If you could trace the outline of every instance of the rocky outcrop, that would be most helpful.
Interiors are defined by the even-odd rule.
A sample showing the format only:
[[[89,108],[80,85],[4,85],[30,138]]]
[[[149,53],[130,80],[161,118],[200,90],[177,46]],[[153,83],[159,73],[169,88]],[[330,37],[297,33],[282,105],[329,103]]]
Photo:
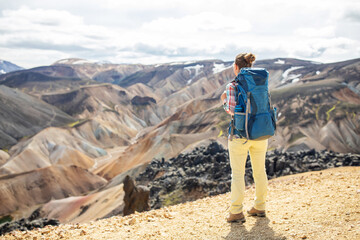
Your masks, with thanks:
[[[134,213],[135,211],[140,212],[150,210],[149,201],[149,190],[147,187],[143,186],[136,186],[133,180],[128,176],[126,176],[124,180],[124,188],[123,186],[125,193],[124,199],[125,207],[124,205],[123,216],[128,215]]]
[[[180,155],[167,161],[155,159],[149,164],[145,171],[137,177],[137,181],[150,187],[150,200],[152,208],[158,208],[204,197],[224,193],[230,191],[231,181],[231,170],[227,150],[217,143],[213,142],[207,147],[200,147],[189,153]],[[269,179],[281,176],[310,171],[313,171],[342,166],[360,166],[360,155],[356,154],[350,154],[336,153],[329,151],[324,151],[318,152],[314,150],[309,151],[287,152],[272,151],[267,153],[266,164],[266,168]],[[250,159],[248,158],[246,165],[246,169],[245,180],[247,185],[252,184],[253,182]]]

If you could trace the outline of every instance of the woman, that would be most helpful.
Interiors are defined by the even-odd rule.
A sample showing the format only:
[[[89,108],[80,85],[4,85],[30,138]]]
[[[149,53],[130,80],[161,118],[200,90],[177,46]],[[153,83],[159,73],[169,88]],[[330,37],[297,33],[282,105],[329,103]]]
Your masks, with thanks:
[[[250,153],[251,163],[253,172],[253,176],[255,184],[255,200],[254,205],[251,209],[247,211],[250,216],[265,216],[265,204],[267,192],[267,181],[268,181],[265,168],[265,157],[268,144],[268,140],[248,140],[235,134],[233,138],[228,140],[228,145],[231,169],[232,169],[231,198],[231,203],[229,215],[226,219],[229,222],[246,222],[243,212],[243,206],[245,187],[245,181],[244,177],[245,173],[245,168],[248,152]],[[232,81],[226,86],[226,90],[221,96],[225,111],[230,115],[234,115],[234,111],[236,103],[236,88],[235,81]],[[252,67],[256,57],[251,53],[237,55],[234,64],[234,73],[236,77],[240,72],[241,68],[246,67]]]

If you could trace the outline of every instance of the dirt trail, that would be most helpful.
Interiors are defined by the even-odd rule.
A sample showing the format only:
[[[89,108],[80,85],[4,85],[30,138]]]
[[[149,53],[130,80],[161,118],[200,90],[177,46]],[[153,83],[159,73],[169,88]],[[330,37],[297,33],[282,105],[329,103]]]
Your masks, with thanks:
[[[95,163],[94,164],[89,170],[89,171],[94,172],[99,168],[110,162],[114,161],[115,160],[124,152],[127,147],[128,146],[121,146],[123,147],[118,147],[110,149],[106,149],[107,155],[100,157],[95,159]]]
[[[267,209],[267,218],[247,217],[245,224],[235,223],[229,224],[224,221],[229,203],[229,193],[173,206],[167,208],[141,213],[137,213],[124,217],[114,217],[85,224],[70,224],[24,232],[17,231],[2,237],[0,239],[360,239],[360,167],[343,167],[282,177],[269,181],[269,189]],[[250,186],[246,191],[245,208],[251,207],[253,201],[254,187]]]

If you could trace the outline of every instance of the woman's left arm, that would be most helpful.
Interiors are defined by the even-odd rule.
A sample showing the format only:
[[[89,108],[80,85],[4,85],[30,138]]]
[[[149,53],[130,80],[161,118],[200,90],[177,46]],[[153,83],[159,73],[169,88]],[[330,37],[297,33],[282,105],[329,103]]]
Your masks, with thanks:
[[[233,115],[234,115],[234,111],[236,103],[235,96],[235,91],[234,87],[232,83],[231,83],[226,86],[226,90],[221,96],[222,102],[223,100],[223,105],[224,109],[228,114]]]

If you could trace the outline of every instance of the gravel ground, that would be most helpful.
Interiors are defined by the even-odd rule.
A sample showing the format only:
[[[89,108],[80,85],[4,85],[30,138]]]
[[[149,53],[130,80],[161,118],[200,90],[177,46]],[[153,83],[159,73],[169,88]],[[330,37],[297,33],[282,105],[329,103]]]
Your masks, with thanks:
[[[48,226],[44,228],[30,231],[15,231],[0,237],[0,239],[117,239],[322,239],[360,239],[360,167],[342,167],[320,171],[304,173],[277,178],[269,181],[269,189],[267,209],[267,217],[261,218],[247,216],[245,224],[237,223],[228,224],[225,220],[228,209],[230,198],[229,193],[224,194],[213,197],[208,197],[195,201],[141,213],[137,213],[124,217],[113,217],[84,224],[69,224],[57,226]],[[251,186],[246,189],[245,205],[246,209],[251,207],[255,188]]]

